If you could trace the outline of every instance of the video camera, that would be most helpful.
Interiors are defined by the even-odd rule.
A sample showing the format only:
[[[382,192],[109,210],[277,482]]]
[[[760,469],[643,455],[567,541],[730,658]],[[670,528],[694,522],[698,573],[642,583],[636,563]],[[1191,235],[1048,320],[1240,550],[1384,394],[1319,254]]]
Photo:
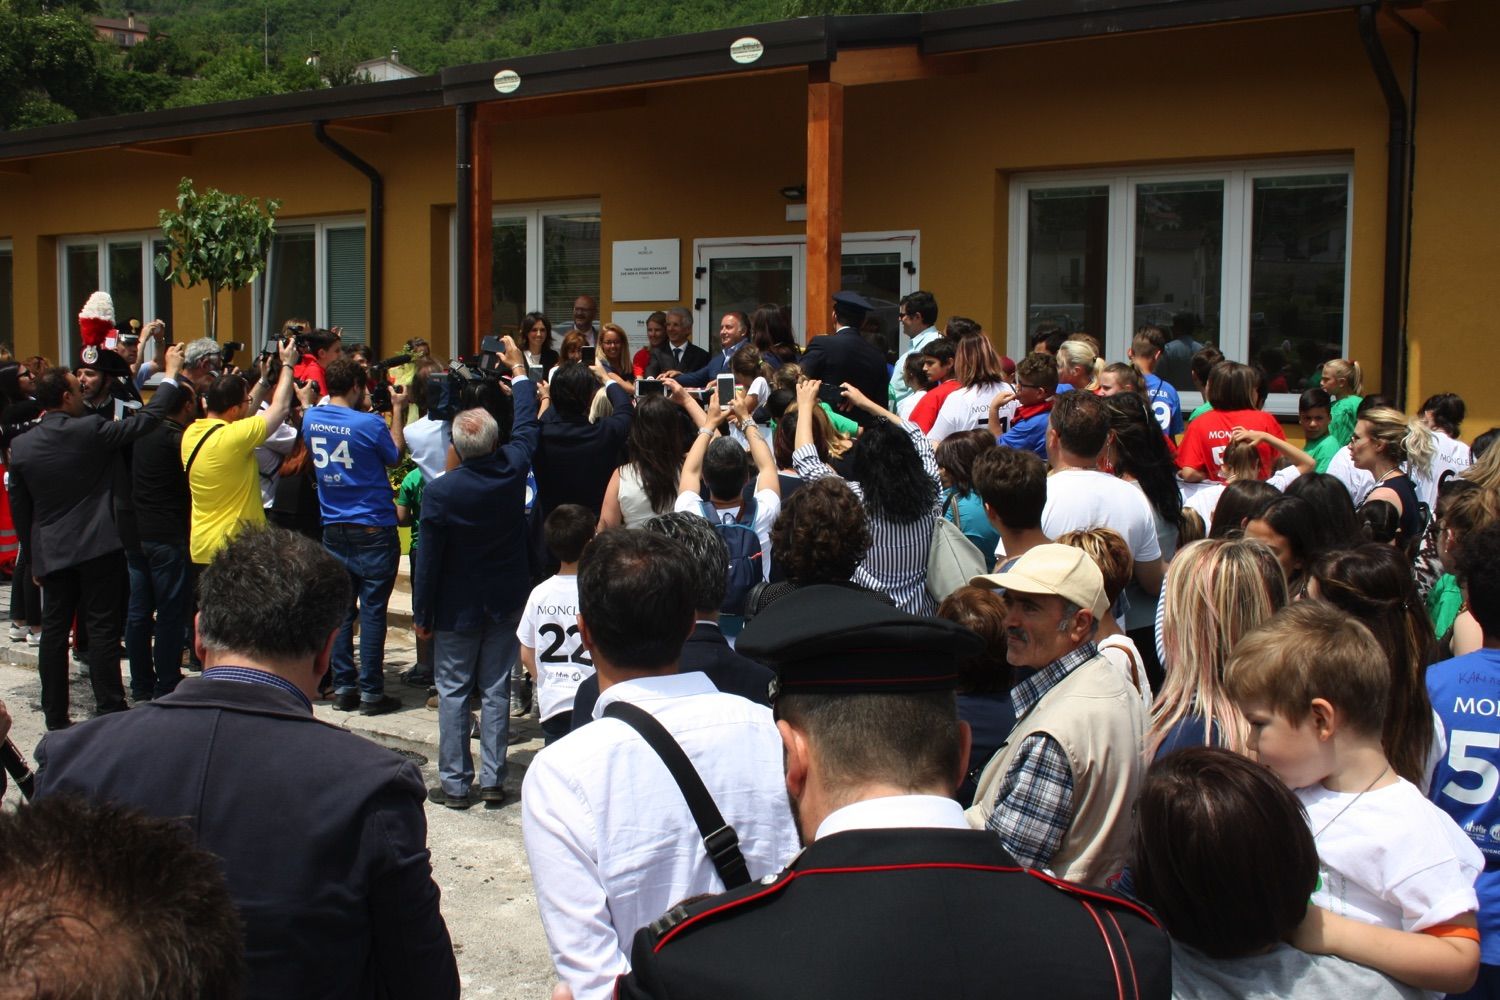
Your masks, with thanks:
[[[502,359],[504,348],[499,337],[489,336],[482,340],[480,354],[453,360],[445,371],[429,375],[425,386],[429,418],[441,421],[449,420],[463,410],[481,406],[490,411],[503,428],[509,424],[509,395],[498,387],[508,381]]]

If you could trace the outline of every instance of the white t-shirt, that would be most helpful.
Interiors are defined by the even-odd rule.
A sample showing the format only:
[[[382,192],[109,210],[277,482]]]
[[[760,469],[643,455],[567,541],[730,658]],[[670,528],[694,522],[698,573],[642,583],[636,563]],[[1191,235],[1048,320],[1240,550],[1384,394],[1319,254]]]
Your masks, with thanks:
[[[541,720],[546,720],[564,712],[571,713],[575,694],[581,683],[595,672],[589,653],[583,647],[577,622],[578,608],[578,579],[576,575],[555,575],[541,582],[529,595],[517,631],[519,643],[536,650],[537,690]]]
[[[1438,485],[1444,478],[1460,474],[1469,468],[1472,463],[1471,451],[1469,446],[1440,432],[1434,432],[1433,439],[1435,449],[1430,467],[1426,470],[1420,470],[1408,464],[1408,472],[1419,500],[1427,504],[1430,512],[1435,509]]]
[[[1205,535],[1212,530],[1213,514],[1226,487],[1223,483],[1208,482],[1203,488],[1193,491],[1192,495],[1187,497],[1183,506],[1194,511],[1203,519]]]
[[[1356,508],[1362,504],[1375,487],[1375,480],[1372,474],[1355,467],[1349,446],[1346,445],[1336,452],[1326,468],[1326,474],[1333,476],[1345,485]]]
[[[897,402],[896,411],[903,421],[909,421],[911,413],[915,408],[917,404],[926,394],[928,390],[919,390],[905,397]]]
[[[950,434],[987,427],[989,406],[995,396],[1004,391],[1014,391],[1012,387],[1002,382],[979,384],[954,391],[944,399],[932,427],[927,433],[928,441],[935,446]],[[1015,399],[1001,408],[1000,415],[1007,427],[1018,405]]]
[[[769,580],[771,568],[771,547],[769,535],[770,530],[780,512],[780,495],[773,490],[761,490],[755,494],[757,509],[752,527],[760,540],[762,553],[763,578]],[[674,508],[674,512],[688,512],[703,515],[703,500],[697,493],[687,492],[679,495]],[[723,524],[735,521],[740,513],[741,505],[717,509],[716,513]]]
[[[1307,812],[1319,855],[1319,883],[1310,902],[1330,911],[1369,924],[1407,931],[1419,931],[1448,922],[1464,913],[1478,910],[1473,883],[1485,866],[1481,852],[1451,818],[1404,778],[1393,784],[1364,793],[1337,793],[1317,785],[1295,791]]]
[[[1041,521],[1042,532],[1051,540],[1069,531],[1107,527],[1117,532],[1126,540],[1137,563],[1149,562],[1163,558],[1153,512],[1145,495],[1137,485],[1096,470],[1069,469],[1054,473],[1047,478],[1047,498]]]

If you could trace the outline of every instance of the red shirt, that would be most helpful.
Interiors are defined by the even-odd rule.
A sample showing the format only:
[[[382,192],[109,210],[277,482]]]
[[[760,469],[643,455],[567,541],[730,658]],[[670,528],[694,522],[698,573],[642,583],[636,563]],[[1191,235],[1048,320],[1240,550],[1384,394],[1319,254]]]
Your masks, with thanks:
[[[320,396],[327,394],[324,368],[314,355],[303,355],[300,361],[295,365],[293,370],[294,378],[301,381],[312,381],[317,385]]]
[[[1222,483],[1222,457],[1225,447],[1230,443],[1233,428],[1238,427],[1266,432],[1285,441],[1285,435],[1275,417],[1261,410],[1244,410],[1224,412],[1211,409],[1189,423],[1176,457],[1179,468],[1200,470],[1211,480]],[[1268,444],[1257,445],[1260,454],[1261,478],[1266,479],[1272,474],[1275,457],[1273,450]]]
[[[642,348],[636,352],[632,360],[632,369],[635,376],[640,377],[645,376],[647,367],[649,365],[651,354],[651,348],[648,346]]]
[[[943,401],[953,392],[961,388],[956,379],[948,379],[928,391],[912,410],[909,419],[925,432],[930,432],[939,414]]]

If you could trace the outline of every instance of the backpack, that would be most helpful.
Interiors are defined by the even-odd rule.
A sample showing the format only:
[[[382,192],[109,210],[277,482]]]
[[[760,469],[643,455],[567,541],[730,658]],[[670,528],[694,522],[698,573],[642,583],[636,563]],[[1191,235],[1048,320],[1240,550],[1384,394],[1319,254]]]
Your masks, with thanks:
[[[719,512],[710,501],[702,501],[702,514],[713,526],[727,547],[729,557],[725,598],[720,610],[724,614],[743,615],[749,592],[763,580],[763,556],[760,539],[754,528],[757,506],[756,500],[752,497],[743,503],[735,521],[724,523]]]

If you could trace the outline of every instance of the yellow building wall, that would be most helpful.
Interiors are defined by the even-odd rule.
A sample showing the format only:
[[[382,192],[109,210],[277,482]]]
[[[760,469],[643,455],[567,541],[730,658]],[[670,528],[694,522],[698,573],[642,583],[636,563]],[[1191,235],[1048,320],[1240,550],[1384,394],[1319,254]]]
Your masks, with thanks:
[[[919,230],[922,239],[917,284],[937,293],[944,313],[974,316],[1001,342],[1006,338],[1009,178],[1028,171],[1326,154],[1352,156],[1354,176],[1348,328],[1350,352],[1378,384],[1384,222],[1386,119],[1384,103],[1348,11],[1334,14],[1141,35],[1116,36],[980,53],[960,75],[849,88],[846,93],[844,231]],[[801,233],[803,224],[786,222],[780,187],[805,181],[805,73],[790,72],[651,87],[631,106],[495,124],[492,138],[494,198],[497,204],[597,198],[601,206],[601,313],[692,303],[693,239]],[[0,178],[0,236],[15,240],[17,353],[57,352],[56,238],[66,234],[154,229],[157,209],[171,205],[179,176],[230,191],[282,199],[281,221],[365,213],[367,181],[316,143],[310,125],[194,140],[187,158],[107,150],[34,160],[27,175]],[[1483,326],[1500,212],[1500,195],[1486,182],[1500,158],[1500,137],[1475,125],[1495,104],[1494,42],[1500,33],[1500,5],[1455,0],[1452,31],[1424,37],[1411,301],[1413,401],[1442,387],[1470,399],[1475,431],[1500,419],[1482,395],[1483,370],[1467,352],[1438,349],[1438,336],[1476,337]],[[379,351],[390,354],[413,333],[448,343],[450,274],[449,219],[454,197],[454,110],[441,110],[388,118],[386,133],[330,128],[332,134],[384,173],[386,186],[385,334]],[[609,285],[612,242],[661,237],[681,238],[681,289],[677,302],[613,303]],[[201,334],[201,290],[176,292],[177,338]],[[250,340],[248,292],[236,296],[220,339]],[[1410,45],[1403,32],[1387,30],[1387,42],[1403,82]]]
[[[1500,423],[1500,394],[1495,391],[1494,349],[1497,309],[1494,282],[1500,271],[1500,190],[1495,181],[1500,158],[1500,130],[1496,130],[1496,109],[1500,104],[1500,56],[1496,56],[1500,29],[1500,5],[1478,1],[1447,4],[1448,29],[1424,34],[1421,41],[1413,217],[1410,250],[1412,261],[1408,307],[1408,335],[1411,343],[1409,409],[1436,392],[1457,392],[1469,407],[1462,435],[1467,441]]]

